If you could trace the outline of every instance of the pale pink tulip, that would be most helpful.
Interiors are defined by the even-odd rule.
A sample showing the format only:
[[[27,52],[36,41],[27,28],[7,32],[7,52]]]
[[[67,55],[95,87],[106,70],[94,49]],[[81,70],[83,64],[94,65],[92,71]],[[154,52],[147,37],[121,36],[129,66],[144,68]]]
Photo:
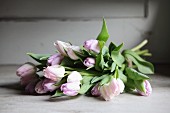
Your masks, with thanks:
[[[76,71],[72,71],[70,74],[69,76],[68,74],[67,81],[68,82],[79,82],[79,84],[82,79],[83,79],[80,73]]]
[[[57,53],[48,58],[48,65],[59,65],[62,61],[64,57],[64,56],[59,53]]]
[[[86,67],[91,67],[95,65],[95,60],[96,59],[92,58],[89,57],[85,59],[83,63]]]
[[[30,76],[34,76],[36,73],[37,69],[35,65],[31,63],[27,62],[29,63],[26,63],[17,69],[16,73],[19,77]]]
[[[71,83],[72,82],[68,83],[62,84],[60,88],[62,89],[60,90],[64,92],[62,93],[69,96],[74,96],[78,94],[78,92],[80,89],[80,83],[78,82],[73,82]]]
[[[44,91],[43,80],[42,80],[40,81],[36,84],[35,89],[36,93],[40,94],[44,94],[48,92],[45,90]]]
[[[64,76],[65,72],[65,68],[63,66],[57,65],[52,65],[54,66],[49,66],[45,69],[44,70],[44,75],[45,77],[54,81],[60,81]]]
[[[44,79],[42,85],[45,91],[48,92],[52,92],[58,88],[59,87],[54,85],[56,82],[52,80],[48,79]]]
[[[100,48],[98,42],[98,40],[92,39],[85,41],[84,44],[84,48],[88,49],[86,50],[91,50],[97,53],[98,53],[100,52]]]
[[[137,90],[140,95],[145,96],[149,96],[152,92],[152,88],[148,80],[145,80],[143,85],[144,85],[145,90],[144,88],[145,92],[141,91],[138,89]]]
[[[99,84],[97,84],[92,88],[91,93],[93,96],[100,96],[101,95],[99,89]]]
[[[106,101],[110,100],[114,97],[118,95],[122,92],[123,92],[124,88],[123,90],[124,86],[123,82],[120,82],[120,79],[118,80],[114,78],[113,78],[111,82],[103,85],[103,86],[100,87],[100,91],[101,95]]]

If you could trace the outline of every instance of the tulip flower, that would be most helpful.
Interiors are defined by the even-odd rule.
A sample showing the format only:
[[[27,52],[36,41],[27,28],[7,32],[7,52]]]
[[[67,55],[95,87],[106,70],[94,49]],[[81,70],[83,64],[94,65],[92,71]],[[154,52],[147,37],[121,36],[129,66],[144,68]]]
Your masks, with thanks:
[[[36,92],[35,91],[35,87],[38,81],[38,79],[35,79],[29,82],[29,84],[25,87],[25,91],[30,94],[35,94]]]
[[[68,74],[67,81],[68,82],[79,82],[79,84],[82,79],[83,79],[80,73],[76,71],[72,71],[70,74],[69,76]]]
[[[45,91],[43,85],[43,80],[40,81],[36,84],[35,89],[36,93],[41,94],[47,93],[46,89]]]
[[[45,69],[44,70],[44,75],[45,77],[54,81],[60,81],[64,76],[65,72],[65,68],[63,66],[57,65],[52,65],[54,66],[49,66]]]
[[[85,59],[83,63],[86,67],[91,67],[95,65],[95,60],[96,59],[92,58],[89,57]]]
[[[57,40],[54,44],[56,48],[62,55],[67,56],[67,53],[66,53],[68,46],[71,46],[71,44],[65,42],[59,41]]]
[[[78,60],[80,58],[73,52],[75,51],[80,52],[80,47],[78,46],[69,46],[67,49],[67,53],[69,57],[73,60]]]
[[[57,53],[48,58],[48,65],[59,65],[63,59],[65,57],[59,53]]]
[[[58,88],[59,87],[54,85],[56,82],[52,80],[48,79],[44,79],[42,85],[44,89],[44,91],[48,92],[52,92]]]
[[[84,44],[84,48],[88,49],[86,50],[91,50],[97,53],[98,53],[100,52],[100,48],[98,42],[98,40],[92,39],[85,41]]]
[[[93,96],[100,96],[101,95],[99,89],[99,84],[97,84],[92,88],[91,93]]]
[[[108,82],[110,83],[104,84],[104,85],[100,87],[100,91],[101,95],[106,101],[109,100],[110,100],[114,97],[118,95],[124,90],[124,86],[123,82],[119,82],[122,81],[120,79],[118,80],[115,78],[113,78],[112,81]]]
[[[63,94],[70,96],[74,96],[78,94],[78,92],[80,89],[80,83],[78,82],[69,82],[71,83],[66,83],[61,85],[60,89],[61,89],[62,92],[63,90]]]
[[[37,79],[36,75],[26,75],[28,76],[24,76],[20,78],[20,83],[22,86],[26,86],[27,85],[32,81],[36,79]]]
[[[57,40],[54,44],[57,49],[62,55],[70,57],[72,60],[76,60],[79,59],[75,53],[73,52],[75,51],[80,52],[80,47],[79,46],[75,46],[65,42],[59,41]]]
[[[25,64],[18,68],[16,72],[16,73],[20,78],[20,82],[22,86],[25,86],[29,84],[32,80],[36,79],[36,73],[37,69],[35,65],[31,63],[25,63]]]
[[[16,73],[19,77],[30,76],[34,76],[36,73],[37,69],[35,65],[31,63],[27,62],[29,63],[26,63],[17,69]]]
[[[137,89],[138,93],[143,96],[149,96],[152,92],[152,88],[148,80],[145,80],[143,84],[144,86],[143,85],[144,89],[144,92],[139,90],[140,89]]]

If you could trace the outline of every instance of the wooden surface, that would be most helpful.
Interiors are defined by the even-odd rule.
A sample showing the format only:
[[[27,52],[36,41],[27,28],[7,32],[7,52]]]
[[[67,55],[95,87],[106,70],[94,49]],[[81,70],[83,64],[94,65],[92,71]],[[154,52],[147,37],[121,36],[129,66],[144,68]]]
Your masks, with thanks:
[[[58,99],[50,100],[48,95],[38,96],[27,95],[22,92],[18,82],[19,78],[15,75],[15,71],[17,68],[17,66],[0,66],[0,113],[126,113],[169,113],[170,111],[170,76],[163,76],[166,74],[156,74],[151,76],[152,80],[151,82],[153,89],[153,93],[150,97],[146,97],[140,96],[133,94],[122,94],[116,97],[111,101],[104,101],[97,98],[82,96],[80,96],[76,98],[62,98]]]

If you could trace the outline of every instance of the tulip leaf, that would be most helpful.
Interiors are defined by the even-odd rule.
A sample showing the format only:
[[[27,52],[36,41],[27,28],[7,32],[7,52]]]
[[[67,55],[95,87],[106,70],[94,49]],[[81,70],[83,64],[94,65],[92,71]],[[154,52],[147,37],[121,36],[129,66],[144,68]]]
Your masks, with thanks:
[[[136,89],[140,90],[142,92],[146,92],[144,82],[144,80],[138,80],[134,81]]]
[[[106,23],[105,19],[103,17],[103,23],[101,31],[97,38],[97,40],[106,42],[108,40],[109,36]]]
[[[130,50],[125,50],[124,53],[125,57],[128,59],[132,60],[134,64],[136,64],[137,67],[139,71],[145,74],[153,74],[154,72],[154,67],[152,63],[151,65],[151,63],[146,61],[139,56],[139,55],[134,52]]]
[[[116,67],[116,63],[114,61],[111,66],[111,72],[113,72],[114,71]]]
[[[111,52],[117,47],[112,41],[109,45],[109,52],[111,55]]]
[[[27,55],[28,55],[38,62],[44,64],[45,62],[45,65],[47,61],[46,60],[52,55],[48,54],[37,54],[31,53],[27,53]]]
[[[142,73],[136,71],[135,69],[127,67],[126,70],[126,74],[127,72],[128,77],[134,80],[145,80],[149,79],[149,77]]]
[[[123,43],[118,46],[116,46],[112,41],[109,46],[109,53],[111,54],[112,51],[121,51],[119,50],[123,47]]]
[[[124,44],[123,43],[121,44],[114,49],[114,51],[120,51],[120,50],[123,46]]]
[[[103,41],[98,41],[98,43],[101,50],[105,44],[105,42]]]
[[[64,58],[61,63],[60,65],[64,66],[68,66],[72,67],[76,64],[73,63],[76,62],[67,57],[64,57]]]
[[[106,46],[103,46],[102,50],[101,48],[101,54],[104,55],[108,53],[109,51],[109,50]]]
[[[94,83],[99,81],[103,79],[107,76],[109,75],[107,74],[105,74],[101,76],[97,76],[93,77],[93,80],[92,78],[91,83]]]
[[[104,79],[103,78],[99,84],[101,86],[108,83],[112,80],[113,77],[110,75],[106,76]]]
[[[101,54],[97,55],[96,59],[95,68],[96,70],[100,71],[104,69],[105,64],[104,59],[102,54],[100,53]]]
[[[82,84],[80,89],[79,92],[78,90],[79,94],[84,94],[94,85],[90,83],[92,82],[91,81],[93,77],[91,76],[83,76]]]
[[[127,83],[127,76],[123,74],[123,72],[122,71],[118,69],[119,78],[125,83]]]
[[[64,96],[66,95],[64,94],[63,93],[61,90],[56,90],[55,94],[50,97],[52,98]]]
[[[136,87],[135,86],[134,80],[131,79],[127,77],[127,82],[125,84],[125,89],[127,92],[131,92],[131,91],[135,90]]]
[[[122,63],[123,63],[125,59],[124,58],[119,51],[112,51],[111,53],[111,57],[114,62],[120,67],[122,67]]]

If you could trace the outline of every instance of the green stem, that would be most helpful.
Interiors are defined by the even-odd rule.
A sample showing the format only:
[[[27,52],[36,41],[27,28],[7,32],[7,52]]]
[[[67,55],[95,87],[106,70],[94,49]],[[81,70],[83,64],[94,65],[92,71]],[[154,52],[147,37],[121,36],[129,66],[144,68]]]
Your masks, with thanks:
[[[136,51],[140,49],[148,43],[148,40],[146,38],[145,40],[140,43],[140,44],[135,47],[130,50],[132,51]]]
[[[144,50],[139,51],[135,52],[139,55],[142,55],[149,52],[148,49],[146,49]]]

